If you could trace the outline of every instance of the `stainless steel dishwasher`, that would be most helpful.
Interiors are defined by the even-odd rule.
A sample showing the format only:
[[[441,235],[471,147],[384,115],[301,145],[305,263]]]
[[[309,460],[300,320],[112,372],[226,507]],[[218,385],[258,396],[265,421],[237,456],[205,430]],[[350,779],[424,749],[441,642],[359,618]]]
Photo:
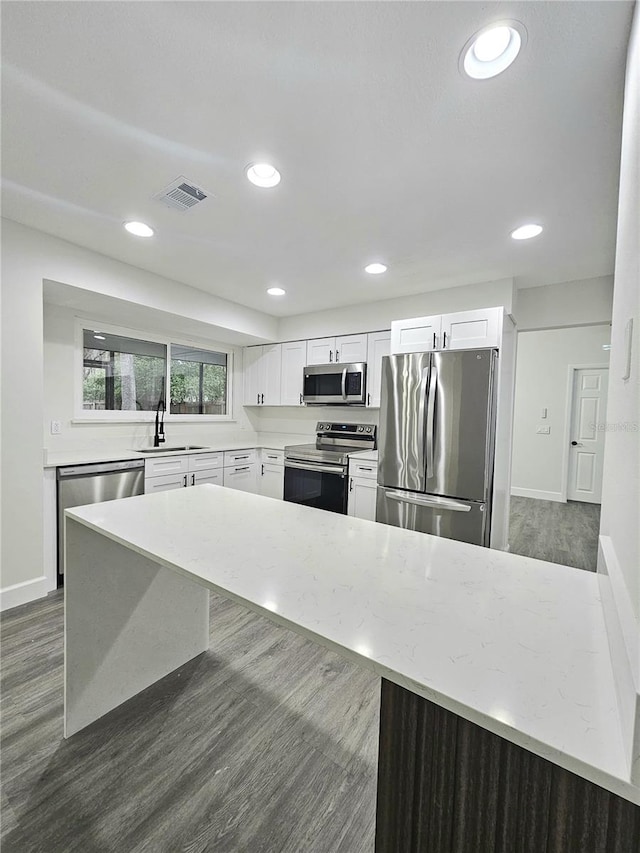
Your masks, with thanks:
[[[144,459],[95,464],[90,464],[61,467],[57,468],[57,534],[58,556],[58,587],[62,584],[64,570],[64,511],[68,508],[118,499],[143,494],[144,490]]]

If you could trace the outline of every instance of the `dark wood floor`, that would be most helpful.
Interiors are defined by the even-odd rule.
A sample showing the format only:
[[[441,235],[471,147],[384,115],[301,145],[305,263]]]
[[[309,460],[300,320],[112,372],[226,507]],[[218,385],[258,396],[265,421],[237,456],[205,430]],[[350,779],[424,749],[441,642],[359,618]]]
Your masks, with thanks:
[[[510,552],[517,554],[596,572],[598,537],[600,522],[600,505],[571,501],[563,503],[512,496],[510,507]]]
[[[164,853],[373,853],[374,843],[378,724],[380,683],[377,678],[308,641],[232,603],[211,595],[211,650],[67,741],[62,738],[63,603],[60,591],[43,600],[9,611],[2,619],[2,853]]]

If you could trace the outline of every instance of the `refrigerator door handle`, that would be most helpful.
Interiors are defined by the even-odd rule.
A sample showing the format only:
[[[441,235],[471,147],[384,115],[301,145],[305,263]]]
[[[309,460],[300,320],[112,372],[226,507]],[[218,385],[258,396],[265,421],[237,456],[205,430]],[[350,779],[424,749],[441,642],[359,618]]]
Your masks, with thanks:
[[[388,491],[384,494],[388,499],[404,503],[408,503],[420,506],[435,508],[439,508],[456,512],[468,512],[472,509],[471,505],[458,501],[437,497],[417,496],[395,491]]]
[[[425,467],[426,445],[426,435],[425,408],[427,393],[429,378],[429,367],[423,369],[420,386],[420,390],[418,414],[418,424],[422,426],[421,440],[422,444],[420,451],[422,459],[421,468],[423,472]],[[426,465],[428,466],[428,459]]]
[[[434,476],[433,463],[434,459],[435,419],[435,398],[437,386],[437,371],[432,367],[429,384],[426,421],[425,432],[426,430],[426,478],[429,479]]]

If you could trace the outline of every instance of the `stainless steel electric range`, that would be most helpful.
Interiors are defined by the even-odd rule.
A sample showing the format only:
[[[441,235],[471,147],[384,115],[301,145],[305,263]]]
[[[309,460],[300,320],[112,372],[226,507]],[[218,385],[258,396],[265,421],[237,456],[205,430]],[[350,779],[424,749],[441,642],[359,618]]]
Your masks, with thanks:
[[[347,509],[348,458],[350,453],[376,449],[376,426],[372,424],[352,423],[338,423],[325,420],[316,423],[316,444],[285,446],[284,471],[284,500],[346,515]]]

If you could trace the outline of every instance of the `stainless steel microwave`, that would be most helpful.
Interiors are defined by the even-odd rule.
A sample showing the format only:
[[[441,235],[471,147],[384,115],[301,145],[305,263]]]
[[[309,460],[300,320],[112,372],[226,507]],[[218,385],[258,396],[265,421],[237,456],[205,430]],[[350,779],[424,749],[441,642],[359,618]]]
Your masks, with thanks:
[[[330,363],[330,364],[306,366],[303,370],[303,402],[314,405],[365,405],[366,399],[366,363]]]

